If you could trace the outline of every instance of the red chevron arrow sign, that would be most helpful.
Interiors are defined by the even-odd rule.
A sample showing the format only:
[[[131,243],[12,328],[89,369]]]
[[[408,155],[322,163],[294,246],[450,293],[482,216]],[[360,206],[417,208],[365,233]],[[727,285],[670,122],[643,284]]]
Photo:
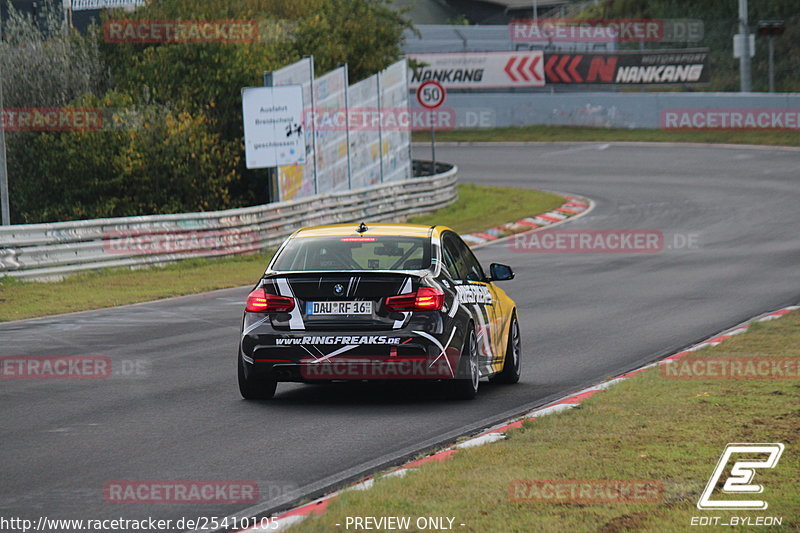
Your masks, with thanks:
[[[519,87],[540,87],[545,85],[544,59],[542,51],[520,51],[514,52],[412,54],[407,57],[415,60],[414,67],[410,69],[410,87],[415,89],[427,81],[437,81],[447,89],[477,89]]]
[[[537,55],[527,54],[519,56],[513,56],[509,58],[504,69],[506,73],[513,82],[528,81],[534,80],[538,82],[543,80],[541,64],[542,55]]]

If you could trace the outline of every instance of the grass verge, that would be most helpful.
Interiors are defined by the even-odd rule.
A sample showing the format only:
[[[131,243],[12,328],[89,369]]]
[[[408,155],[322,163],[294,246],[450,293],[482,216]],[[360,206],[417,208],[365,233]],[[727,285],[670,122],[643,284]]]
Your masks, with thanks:
[[[601,142],[614,141],[683,142],[800,146],[800,132],[770,131],[668,131],[652,129],[617,129],[565,126],[527,126],[490,129],[479,129],[436,132],[436,140],[444,142],[479,142],[524,141],[555,142],[597,141]],[[414,132],[412,138],[416,142],[429,142],[431,135],[427,132]]]
[[[9,277],[0,277],[0,322],[128,304],[251,284],[257,280],[271,257],[272,251],[264,254],[210,259],[188,259],[171,265],[134,270],[124,269],[110,269],[73,275],[55,283],[21,282]],[[532,190],[471,185],[458,185],[459,197],[456,203],[428,215],[414,217],[410,222],[425,224],[445,224],[462,233],[481,230],[553,209],[564,201],[559,195]]]
[[[511,431],[506,440],[476,448],[459,450],[448,462],[427,464],[403,477],[380,478],[370,491],[349,491],[336,498],[322,516],[310,518],[290,530],[310,532],[344,531],[347,517],[411,516],[413,524],[418,516],[453,517],[457,532],[612,532],[632,530],[687,532],[693,516],[721,516],[720,523],[729,522],[731,516],[762,516],[783,517],[782,527],[729,527],[705,529],[732,531],[799,531],[800,522],[800,380],[721,380],[707,381],[666,379],[655,367],[613,387],[566,412],[525,422],[520,429]],[[768,500],[767,511],[699,511],[695,505],[728,442],[749,443],[778,442],[786,444],[783,456],[775,469],[758,469],[754,482],[764,486],[763,493],[742,498]],[[657,480],[664,486],[664,497],[656,503],[521,503],[509,501],[509,485],[515,480],[546,480],[550,479],[611,480]],[[779,320],[757,324],[718,347],[696,352],[700,357],[789,356],[800,360],[800,312],[794,312]]]
[[[115,306],[166,298],[255,283],[270,257],[270,253],[265,254],[209,259],[192,258],[161,267],[154,267],[132,270],[124,268],[108,269],[71,275],[58,282],[22,282],[9,277],[0,278],[0,321],[13,320]]]
[[[533,190],[466,184],[458,185],[459,200],[453,204],[430,214],[410,218],[408,222],[419,224],[443,224],[462,234],[486,230],[495,226],[545,212],[559,207],[564,201],[563,197],[555,194]]]

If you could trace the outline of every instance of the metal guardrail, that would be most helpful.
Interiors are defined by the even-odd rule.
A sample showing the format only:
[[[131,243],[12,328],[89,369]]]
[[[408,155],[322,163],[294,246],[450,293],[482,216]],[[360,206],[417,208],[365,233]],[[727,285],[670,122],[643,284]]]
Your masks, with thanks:
[[[111,267],[131,267],[167,263],[190,257],[205,257],[254,253],[279,244],[299,227],[350,222],[399,220],[408,216],[434,210],[454,202],[456,198],[457,167],[448,164],[447,169],[439,174],[375,186],[369,188],[321,195],[297,200],[215,212],[144,216],[0,227],[0,276],[7,275],[22,279],[58,279],[68,274],[86,270]],[[444,170],[438,163],[437,170]]]

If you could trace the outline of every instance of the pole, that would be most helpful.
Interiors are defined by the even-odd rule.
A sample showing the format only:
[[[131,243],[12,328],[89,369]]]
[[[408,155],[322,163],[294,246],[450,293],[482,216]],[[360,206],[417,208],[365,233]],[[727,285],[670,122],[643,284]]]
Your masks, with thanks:
[[[345,117],[347,156],[348,190],[352,190],[352,165],[350,151],[351,146],[350,141],[349,106],[349,71],[348,64],[344,62],[343,66],[345,79],[344,87],[345,107]]]
[[[317,112],[315,98],[315,72],[314,55],[307,55],[302,58],[309,58],[310,76],[310,97],[311,101],[310,106],[311,116],[316,120]],[[318,184],[317,159],[317,132],[315,127],[311,133],[312,142],[313,162],[314,195],[318,194],[319,185]],[[314,125],[312,121],[312,129]]]
[[[2,211],[2,226],[10,225],[10,218],[9,195],[7,175],[6,150],[5,139],[5,130],[4,125],[0,122],[0,211]],[[2,96],[0,96],[0,108],[2,108]]]
[[[752,88],[751,83],[751,63],[749,38],[748,17],[748,5],[747,0],[739,0],[738,4],[739,10],[739,16],[740,28],[739,33],[742,37],[742,47],[740,59],[740,88],[741,92],[751,92]]]
[[[770,35],[768,39],[768,45],[769,59],[768,63],[769,71],[768,70],[769,78],[769,93],[775,93],[774,68],[774,36]]]
[[[7,170],[6,150],[4,122],[0,116],[0,211],[2,214],[0,221],[2,226],[10,225],[10,217],[9,196]],[[3,90],[2,85],[5,79],[0,72],[0,110],[3,110]],[[0,44],[2,44],[2,13],[0,13]]]
[[[72,21],[72,0],[63,0],[62,7],[64,18],[65,27],[69,29],[73,28]]]
[[[271,203],[275,201],[279,201],[278,182],[277,171],[277,167],[267,167],[267,203]],[[265,71],[263,74],[263,84],[265,87],[269,87],[273,86],[273,76],[271,71]]]
[[[435,130],[434,123],[431,111],[429,111],[429,116],[431,120],[431,146],[432,162],[432,166],[431,175],[436,175],[436,164],[435,141]]]
[[[639,49],[642,54],[645,49],[644,39],[642,38],[639,43]],[[640,87],[640,92],[646,92],[646,87],[643,83]]]
[[[378,144],[380,179],[380,183],[384,183],[384,173],[383,140],[383,130],[382,121],[379,121],[378,126]],[[382,77],[380,72],[376,75],[377,103],[379,113],[382,117],[383,111],[382,84],[381,81]]]

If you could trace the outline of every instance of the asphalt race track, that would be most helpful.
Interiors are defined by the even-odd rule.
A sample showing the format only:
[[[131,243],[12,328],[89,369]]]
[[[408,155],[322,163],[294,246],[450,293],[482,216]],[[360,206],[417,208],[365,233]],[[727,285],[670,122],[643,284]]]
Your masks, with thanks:
[[[120,375],[98,380],[0,380],[0,413],[0,516],[67,518],[170,518],[231,515],[250,506],[242,504],[165,505],[118,505],[104,501],[103,485],[114,480],[255,480],[261,490],[259,509],[266,510],[480,427],[633,368],[756,314],[800,301],[800,151],[698,146],[558,144],[504,146],[438,146],[437,159],[459,164],[461,181],[545,189],[585,195],[597,202],[594,211],[563,229],[646,229],[664,232],[664,251],[647,254],[521,253],[506,241],[481,248],[477,254],[486,265],[491,261],[512,264],[518,276],[504,286],[518,302],[523,336],[523,379],[516,387],[483,383],[476,402],[448,402],[432,386],[306,385],[280,384],[274,402],[241,401],[236,385],[235,360],[239,324],[247,287],[158,302],[0,325],[0,356],[49,355],[107,355]],[[415,146],[415,158],[430,158],[427,146]],[[59,294],[50,295],[57,311]]]

